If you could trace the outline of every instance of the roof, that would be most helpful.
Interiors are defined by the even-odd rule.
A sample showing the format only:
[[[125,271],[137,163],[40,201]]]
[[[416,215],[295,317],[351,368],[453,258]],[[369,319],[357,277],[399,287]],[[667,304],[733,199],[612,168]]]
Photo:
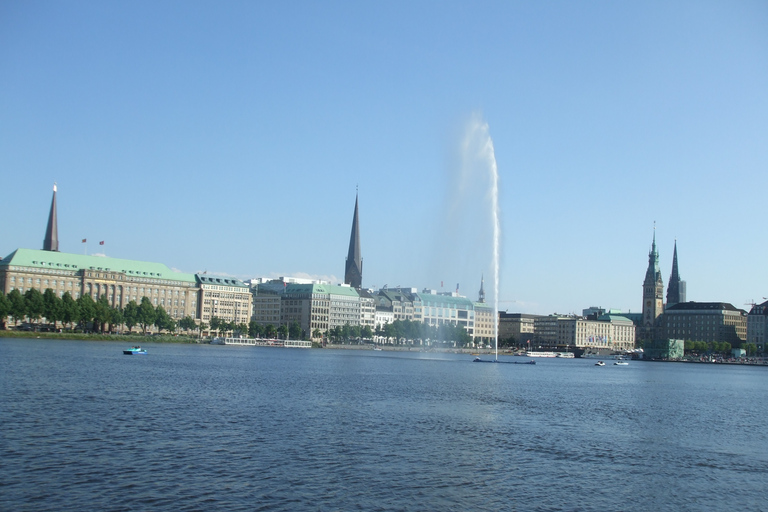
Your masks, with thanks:
[[[630,319],[625,316],[621,315],[614,314],[608,313],[601,316],[597,318],[598,321],[615,322],[621,322],[634,323]]]
[[[420,299],[425,307],[455,307],[458,309],[473,309],[473,302],[465,297],[458,297],[447,295],[424,294],[418,293],[414,295]]]
[[[729,303],[719,302],[697,302],[691,301],[676,304],[665,309],[665,311],[689,311],[693,310],[698,311],[718,311],[722,310],[735,311],[741,311]]]
[[[357,290],[348,286],[333,285],[323,284],[288,284],[285,290],[285,294],[312,294],[316,293],[321,294],[340,295],[344,296],[359,297]]]
[[[209,276],[205,274],[195,274],[195,277],[199,280],[200,284],[205,284],[221,286],[241,287],[246,288],[250,287],[239,279],[226,277]]]
[[[195,274],[177,272],[172,270],[167,266],[161,263],[146,262],[98,256],[19,248],[0,261],[0,268],[7,268],[11,266],[19,266],[46,269],[53,269],[74,271],[87,270],[93,270],[121,272],[129,276],[187,282],[195,282]]]

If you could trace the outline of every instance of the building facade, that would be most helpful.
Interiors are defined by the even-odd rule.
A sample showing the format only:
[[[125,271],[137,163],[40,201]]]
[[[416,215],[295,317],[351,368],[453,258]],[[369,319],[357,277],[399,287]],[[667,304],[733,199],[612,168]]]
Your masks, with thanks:
[[[747,342],[756,345],[759,353],[764,353],[766,349],[766,335],[768,332],[768,301],[758,304],[756,304],[751,308],[747,318]]]
[[[18,249],[0,261],[0,289],[6,294],[17,288],[22,294],[33,287],[42,293],[49,288],[61,297],[68,291],[74,300],[87,293],[95,300],[105,296],[111,307],[123,308],[131,301],[138,303],[146,296],[155,307],[162,306],[171,317],[177,320],[188,316],[199,321],[200,287],[194,274],[174,272],[165,264],[41,250]]]
[[[199,317],[204,323],[209,323],[213,317],[240,325],[250,323],[252,312],[252,295],[248,286],[238,279],[217,277],[204,274],[195,274],[200,290]]]
[[[728,303],[718,302],[694,302],[690,301],[669,307],[659,319],[658,332],[658,339],[675,339],[710,342],[728,342],[734,345],[740,345],[747,337],[747,313]]]

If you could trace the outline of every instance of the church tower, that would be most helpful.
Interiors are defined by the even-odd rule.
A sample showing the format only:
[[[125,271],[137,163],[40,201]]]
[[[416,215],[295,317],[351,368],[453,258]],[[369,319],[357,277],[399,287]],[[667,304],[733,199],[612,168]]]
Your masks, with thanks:
[[[478,302],[481,303],[485,303],[484,281],[484,276],[481,276],[481,286],[480,288]]]
[[[675,241],[672,270],[668,287],[666,299],[666,306],[667,308],[676,304],[686,302],[686,282],[681,280],[678,271],[678,261],[676,243]]]
[[[356,199],[348,253],[346,261],[344,282],[356,289],[360,289],[362,285],[362,263],[360,243],[359,223],[358,214],[358,198],[356,194]]]
[[[48,251],[53,251],[58,252],[58,243],[57,220],[56,197],[57,188],[55,183],[53,189],[53,195],[45,237],[43,245],[43,250]]]
[[[655,226],[652,247],[649,253],[649,261],[643,286],[643,305],[640,338],[647,340],[653,340],[656,320],[663,312],[663,282],[659,266],[659,258],[655,241]]]

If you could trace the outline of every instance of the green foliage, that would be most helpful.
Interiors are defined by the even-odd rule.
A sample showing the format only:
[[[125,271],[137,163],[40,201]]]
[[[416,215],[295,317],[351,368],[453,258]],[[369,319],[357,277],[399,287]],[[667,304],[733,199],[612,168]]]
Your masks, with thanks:
[[[265,336],[269,338],[275,338],[277,330],[273,324],[268,324],[265,329]]]
[[[0,329],[5,329],[6,325],[6,319],[10,314],[11,308],[11,304],[9,300],[6,295],[0,292]]]
[[[132,299],[125,307],[123,311],[123,322],[129,329],[129,333],[132,333],[132,328],[138,323],[139,309],[138,304]]]
[[[155,310],[155,318],[153,324],[158,328],[158,332],[164,330],[171,331],[175,330],[176,322],[170,317],[162,306],[159,304]]]
[[[10,314],[16,324],[26,316],[26,306],[24,297],[19,290],[14,288],[8,295],[8,299],[10,304]]]
[[[264,330],[262,326],[255,321],[251,319],[248,326],[248,333],[249,337],[254,338],[260,338]]]
[[[111,322],[111,309],[106,295],[102,295],[95,303],[93,321],[94,319],[94,329],[98,329],[99,332],[104,333],[106,324]]]
[[[285,325],[281,325],[277,328],[277,332],[279,336],[283,339],[285,339],[288,333],[288,329]]]
[[[63,308],[62,299],[56,295],[56,293],[50,288],[48,288],[44,291],[43,296],[44,308],[43,315],[48,321],[53,323],[54,329],[56,331],[58,321],[62,319],[63,313]]]
[[[150,299],[143,296],[141,302],[138,308],[137,322],[142,328],[144,334],[146,335],[148,328],[154,324],[156,313],[155,309],[152,305]]]
[[[110,314],[111,318],[111,322],[110,326],[111,330],[114,330],[114,327],[122,325],[124,322],[123,310],[118,307],[113,307],[115,308],[111,308]]]
[[[314,339],[318,339],[322,337],[322,333],[319,328],[315,328],[312,332],[312,338]]]
[[[40,291],[34,288],[32,288],[25,292],[24,297],[25,303],[26,315],[31,321],[36,322],[43,316],[45,309],[45,304],[43,296]]]
[[[61,320],[70,327],[79,320],[79,306],[67,290],[62,298],[62,313]]]
[[[96,313],[96,305],[92,298],[89,294],[85,294],[77,299],[78,311],[79,312],[78,320],[84,331],[86,328],[88,323],[93,321]]]
[[[302,329],[297,321],[292,321],[288,329],[288,333],[291,339],[298,339],[302,338]]]

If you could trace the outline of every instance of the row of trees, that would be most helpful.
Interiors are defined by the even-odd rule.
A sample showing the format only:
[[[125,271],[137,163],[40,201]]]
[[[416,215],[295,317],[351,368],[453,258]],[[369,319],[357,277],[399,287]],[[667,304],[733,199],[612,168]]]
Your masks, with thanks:
[[[145,335],[153,325],[160,331],[174,331],[179,327],[186,329],[194,329],[198,327],[192,318],[187,317],[177,322],[169,316],[162,306],[154,307],[148,298],[143,297],[139,305],[133,300],[123,308],[109,306],[106,295],[94,300],[88,293],[75,300],[68,291],[59,297],[50,287],[42,293],[35,288],[27,290],[23,295],[16,288],[7,295],[0,293],[0,328],[6,329],[8,317],[12,318],[15,326],[26,319],[31,323],[38,323],[44,318],[55,330],[59,330],[59,325],[102,332],[109,331],[124,324],[132,332],[134,327],[139,326]]]
[[[460,347],[468,346],[472,341],[472,339],[468,332],[461,325],[444,324],[437,326],[433,326],[409,320],[397,320],[381,327],[377,327],[375,332],[376,336],[397,340],[404,339],[411,343],[429,341],[435,343],[450,343]],[[367,329],[370,333],[370,327],[364,327],[363,330]],[[371,337],[363,335],[361,337]]]
[[[684,349],[686,352],[705,353],[713,353],[730,354],[733,347],[731,343],[727,342],[710,342],[685,340],[684,344]],[[753,343],[742,343],[735,348],[743,348],[748,356],[753,356],[757,354],[757,345]]]

